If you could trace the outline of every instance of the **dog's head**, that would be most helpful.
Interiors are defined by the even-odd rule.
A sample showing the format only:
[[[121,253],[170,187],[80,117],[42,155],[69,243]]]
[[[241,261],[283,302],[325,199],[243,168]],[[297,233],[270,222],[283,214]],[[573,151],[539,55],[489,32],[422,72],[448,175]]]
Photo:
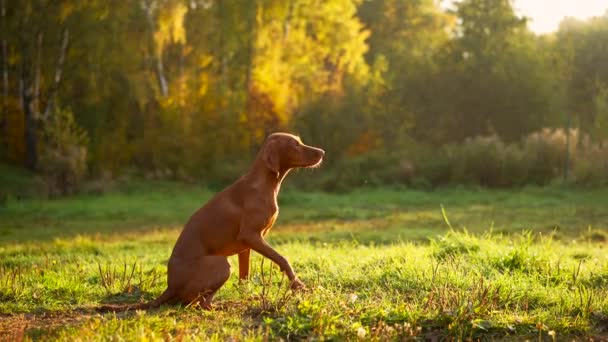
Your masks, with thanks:
[[[268,168],[272,171],[278,173],[292,168],[305,167],[318,167],[322,162],[325,152],[321,149],[303,144],[300,138],[294,135],[286,133],[273,133],[267,139],[263,147],[262,156]]]

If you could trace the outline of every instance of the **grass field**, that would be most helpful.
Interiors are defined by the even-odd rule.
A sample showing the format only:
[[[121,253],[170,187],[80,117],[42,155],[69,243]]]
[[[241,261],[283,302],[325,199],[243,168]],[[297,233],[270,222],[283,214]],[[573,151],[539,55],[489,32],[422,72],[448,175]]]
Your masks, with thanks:
[[[165,290],[165,265],[183,221],[213,193],[207,189],[182,183],[136,183],[102,195],[84,195],[58,200],[6,200],[0,208],[0,339],[121,340],[225,340],[302,339],[379,339],[524,339],[559,340],[608,338],[608,189],[527,188],[515,191],[475,190],[464,188],[420,192],[401,188],[362,189],[346,194],[292,192],[287,184],[280,198],[281,214],[268,240],[288,258],[309,290],[295,293],[286,290],[286,283],[276,268],[254,256],[252,280],[240,285],[236,278],[236,259],[232,256],[233,276],[217,295],[213,312],[171,305],[145,312],[99,314],[92,308],[103,303],[127,303],[149,300]]]

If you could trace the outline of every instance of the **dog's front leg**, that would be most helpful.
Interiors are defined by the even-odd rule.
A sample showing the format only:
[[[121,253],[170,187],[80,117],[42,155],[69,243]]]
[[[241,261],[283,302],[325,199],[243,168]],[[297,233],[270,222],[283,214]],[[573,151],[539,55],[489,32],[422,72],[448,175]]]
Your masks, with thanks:
[[[304,285],[296,276],[292,268],[287,259],[274,250],[263,238],[261,235],[254,233],[244,235],[240,235],[239,239],[246,243],[249,247],[263,256],[275,262],[286,275],[290,281],[290,285],[292,289],[296,289],[304,287]]]
[[[239,268],[239,279],[242,280],[247,280],[249,276],[250,258],[250,249],[246,249],[238,254]]]

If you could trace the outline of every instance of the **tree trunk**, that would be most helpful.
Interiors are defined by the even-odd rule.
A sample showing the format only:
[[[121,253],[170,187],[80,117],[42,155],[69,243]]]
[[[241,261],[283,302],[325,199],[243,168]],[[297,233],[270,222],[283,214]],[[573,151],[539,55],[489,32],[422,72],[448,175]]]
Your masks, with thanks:
[[[293,15],[294,5],[294,1],[292,0],[287,0],[289,1],[288,8],[288,12],[283,23],[283,41],[286,41],[288,38],[290,30],[291,22]]]
[[[56,94],[60,85],[62,77],[63,69],[68,48],[70,38],[69,33],[69,29],[65,26],[62,31],[61,44],[59,55],[56,67],[54,76],[53,83],[49,91],[46,107],[44,113],[44,119],[46,120],[50,114],[53,109]]]
[[[37,142],[37,121],[36,114],[33,108],[33,101],[30,68],[31,67],[27,58],[23,58],[22,64],[20,86],[21,99],[25,122],[24,140],[25,148],[25,165],[28,169],[33,170],[36,168],[38,159]]]
[[[32,55],[35,50],[35,35],[28,32],[39,32],[39,30],[31,25],[28,15],[20,18],[20,24],[17,29],[17,36],[21,59],[20,62],[19,92],[21,105],[24,117],[24,134],[23,139],[25,150],[24,165],[31,170],[35,170],[38,162],[38,149],[37,124],[38,118],[33,106],[33,91],[32,68],[34,68]]]
[[[161,91],[161,95],[164,97],[168,96],[168,87],[166,78],[164,74],[164,68],[162,58],[162,52],[159,52],[158,56],[156,58],[156,70],[159,83],[159,86]]]
[[[245,87],[246,96],[245,105],[245,114],[249,119],[249,125],[252,125],[252,123],[258,121],[259,118],[255,118],[258,114],[253,106],[252,99],[254,89],[253,78],[253,72],[255,65],[254,61],[256,52],[255,49],[257,21],[257,0],[252,0],[251,2],[253,7],[248,21],[249,32],[248,53],[248,63],[246,72]],[[249,145],[252,154],[260,147],[256,143],[254,134],[249,134]],[[253,132],[256,127],[251,127],[251,132]],[[264,135],[265,137],[267,135],[265,130]],[[265,124],[263,129],[266,130]]]
[[[169,91],[168,88],[168,83],[164,71],[164,67],[162,57],[162,49],[156,53],[154,38],[154,33],[156,30],[156,26],[154,22],[153,8],[151,3],[148,2],[143,5],[146,13],[146,17],[152,43],[153,50],[155,57],[155,67],[160,90],[162,96],[164,97],[168,96]]]
[[[252,6],[253,8],[251,12],[252,13],[249,19],[249,30],[248,59],[248,63],[247,67],[245,85],[247,94],[246,107],[247,108],[249,107],[250,103],[253,84],[252,76],[254,67],[255,67],[254,62],[256,52],[255,49],[256,38],[257,18],[257,0],[251,0]]]
[[[0,112],[0,136],[5,138],[0,139],[0,156],[4,156],[4,153],[7,152],[8,146],[7,135],[8,137],[8,102],[9,98],[8,79],[8,52],[7,39],[8,31],[6,13],[6,0],[1,0],[0,5],[0,16],[2,20],[2,47],[1,45],[2,53],[2,82],[3,86],[2,95],[3,93],[2,109]]]
[[[222,29],[219,29],[217,33],[218,37],[217,50],[217,54],[219,58],[218,69],[220,89],[220,96],[225,99],[225,91],[227,87],[226,70],[226,63],[224,37],[224,33]],[[219,1],[217,4],[217,17],[219,22],[217,26],[221,28],[223,24],[224,19],[224,15],[223,2]]]
[[[43,36],[44,36],[42,32],[38,32],[37,36],[36,57],[35,76],[34,83],[34,87],[32,105],[36,113],[40,113],[40,86],[41,76],[42,50]]]

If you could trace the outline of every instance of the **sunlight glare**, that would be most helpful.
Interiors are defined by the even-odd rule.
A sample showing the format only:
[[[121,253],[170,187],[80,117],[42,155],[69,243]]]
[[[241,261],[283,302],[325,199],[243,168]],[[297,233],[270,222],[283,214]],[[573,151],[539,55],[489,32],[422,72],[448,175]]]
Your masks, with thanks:
[[[515,0],[515,7],[519,13],[530,18],[529,26],[531,30],[539,34],[552,32],[557,30],[561,21],[565,17],[572,17],[584,20],[596,16],[606,15],[608,10],[608,0],[554,0],[550,1],[542,0]]]

